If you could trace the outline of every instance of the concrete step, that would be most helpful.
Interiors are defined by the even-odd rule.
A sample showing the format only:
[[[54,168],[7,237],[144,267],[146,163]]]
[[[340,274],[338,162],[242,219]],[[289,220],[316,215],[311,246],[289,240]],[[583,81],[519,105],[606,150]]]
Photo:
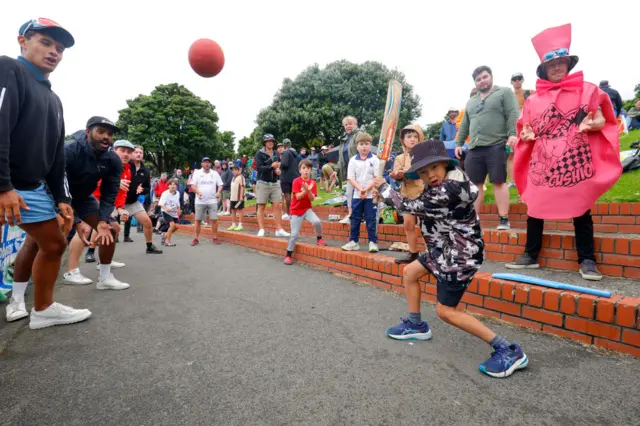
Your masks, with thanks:
[[[472,313],[497,318],[536,330],[627,353],[640,357],[640,298],[629,297],[624,294],[615,294],[609,298],[599,297],[572,291],[564,291],[492,278],[490,273],[480,271],[471,282],[459,307]],[[394,262],[395,253],[384,251],[373,254],[366,252],[346,252],[340,249],[338,241],[330,240],[328,247],[318,246],[313,238],[306,237],[295,246],[294,259],[296,263],[344,276],[388,290],[404,293],[402,278],[405,265],[399,265]],[[224,242],[238,245],[276,256],[280,262],[285,254],[288,238],[258,237],[251,232],[236,232],[219,230],[218,234]],[[422,281],[422,299],[435,304],[437,289],[433,275]],[[637,287],[628,280],[629,284],[616,281],[616,285],[634,295],[638,294]],[[193,234],[193,227],[184,225],[179,228],[178,233]],[[501,266],[489,262],[485,270],[490,271]],[[210,228],[205,228],[201,237],[210,236]]]

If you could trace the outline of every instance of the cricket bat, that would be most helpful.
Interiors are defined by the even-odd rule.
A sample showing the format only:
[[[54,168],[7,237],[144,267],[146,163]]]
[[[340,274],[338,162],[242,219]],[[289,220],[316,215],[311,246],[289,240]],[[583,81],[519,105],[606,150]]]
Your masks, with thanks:
[[[389,83],[387,97],[378,147],[378,157],[380,161],[380,167],[378,172],[378,176],[382,176],[386,163],[389,158],[398,124],[402,95],[402,87],[401,83],[395,80],[390,80]]]

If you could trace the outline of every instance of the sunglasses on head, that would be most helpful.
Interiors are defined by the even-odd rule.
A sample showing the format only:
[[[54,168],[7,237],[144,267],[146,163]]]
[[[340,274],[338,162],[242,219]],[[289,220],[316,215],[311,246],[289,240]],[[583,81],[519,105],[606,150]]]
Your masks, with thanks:
[[[564,48],[560,48],[562,49],[557,49],[547,53],[544,56],[544,60],[547,61],[559,57],[563,57],[568,55],[569,53],[568,49]]]
[[[54,21],[46,18],[38,18],[32,20],[27,26],[22,34],[22,35],[26,34],[29,30],[46,28],[55,27],[60,27],[60,25]]]

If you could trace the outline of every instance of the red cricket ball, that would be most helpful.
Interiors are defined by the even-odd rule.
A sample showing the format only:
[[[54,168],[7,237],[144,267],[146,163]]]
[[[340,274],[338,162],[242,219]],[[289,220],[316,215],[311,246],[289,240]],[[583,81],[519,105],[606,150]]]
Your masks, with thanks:
[[[224,54],[220,46],[215,41],[208,39],[198,39],[191,46],[188,53],[189,62],[193,70],[199,75],[207,78],[215,76],[220,73],[224,66],[225,61]]]

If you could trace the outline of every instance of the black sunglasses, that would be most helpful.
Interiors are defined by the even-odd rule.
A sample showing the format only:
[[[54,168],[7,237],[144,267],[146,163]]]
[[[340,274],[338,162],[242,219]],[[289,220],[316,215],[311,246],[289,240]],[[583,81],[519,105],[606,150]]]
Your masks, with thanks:
[[[484,106],[485,99],[483,99],[475,108],[475,110],[476,114],[481,112]]]
[[[521,77],[516,77],[511,80],[512,81],[521,81],[524,79]]]

